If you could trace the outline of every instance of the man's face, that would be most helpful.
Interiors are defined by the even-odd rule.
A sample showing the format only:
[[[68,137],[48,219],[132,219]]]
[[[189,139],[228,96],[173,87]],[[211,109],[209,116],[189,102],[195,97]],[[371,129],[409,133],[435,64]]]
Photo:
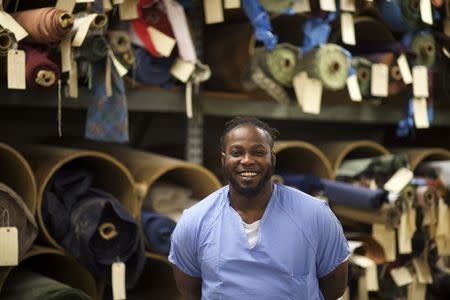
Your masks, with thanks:
[[[224,143],[225,150],[222,154],[222,164],[225,176],[233,189],[243,196],[248,197],[252,197],[258,195],[265,186],[270,183],[270,179],[274,171],[275,163],[275,157],[271,150],[269,139],[265,131],[250,124],[245,124],[235,128],[228,133],[225,138]]]

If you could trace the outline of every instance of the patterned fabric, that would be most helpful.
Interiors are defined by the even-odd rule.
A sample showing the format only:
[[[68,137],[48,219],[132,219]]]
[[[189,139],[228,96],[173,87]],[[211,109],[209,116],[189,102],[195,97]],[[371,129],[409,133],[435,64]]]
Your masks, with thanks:
[[[92,64],[92,78],[94,97],[93,101],[88,109],[85,134],[86,138],[99,141],[124,143],[129,141],[128,122],[128,116],[127,101],[125,93],[125,88],[123,80],[118,74],[113,64],[111,68],[112,72],[111,77],[112,93],[112,97],[107,97],[105,82],[105,61]]]

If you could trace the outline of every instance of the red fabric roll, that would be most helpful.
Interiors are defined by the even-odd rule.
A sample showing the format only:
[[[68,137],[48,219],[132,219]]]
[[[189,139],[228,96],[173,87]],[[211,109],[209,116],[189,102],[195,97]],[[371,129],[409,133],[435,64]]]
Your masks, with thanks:
[[[29,10],[19,11],[12,14],[15,19],[29,34],[26,38],[28,42],[43,44],[54,44],[60,42],[63,37],[70,32],[73,25],[73,16],[62,10],[57,9],[53,7],[47,7],[45,8],[33,9]]]
[[[28,87],[35,88],[48,88],[52,87],[56,85],[60,76],[59,68],[53,61],[49,59],[48,52],[35,48],[28,46],[22,46],[21,48],[25,51],[26,55],[26,82]]]

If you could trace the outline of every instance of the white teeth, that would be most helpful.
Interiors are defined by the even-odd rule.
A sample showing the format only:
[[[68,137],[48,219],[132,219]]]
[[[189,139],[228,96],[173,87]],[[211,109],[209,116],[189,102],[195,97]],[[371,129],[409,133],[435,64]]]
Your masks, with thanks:
[[[240,172],[241,176],[248,177],[252,177],[257,175],[257,173],[255,172],[242,172],[241,174]]]

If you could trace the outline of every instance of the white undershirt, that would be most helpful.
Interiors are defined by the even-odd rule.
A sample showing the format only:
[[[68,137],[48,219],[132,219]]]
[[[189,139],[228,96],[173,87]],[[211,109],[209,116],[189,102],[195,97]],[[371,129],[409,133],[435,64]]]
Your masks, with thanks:
[[[261,220],[259,220],[249,224],[242,222],[244,227],[244,228],[250,248],[253,248],[255,245],[258,239],[258,232],[260,221]]]

